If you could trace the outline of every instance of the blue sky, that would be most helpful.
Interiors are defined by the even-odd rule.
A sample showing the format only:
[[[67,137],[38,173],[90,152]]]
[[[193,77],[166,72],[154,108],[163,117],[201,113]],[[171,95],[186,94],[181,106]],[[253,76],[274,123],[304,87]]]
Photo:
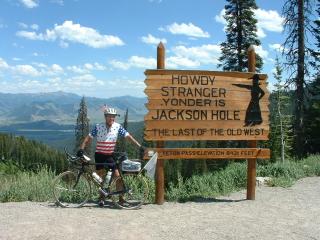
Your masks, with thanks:
[[[164,44],[166,49],[166,69],[188,69],[219,70],[216,65],[220,54],[219,44],[226,39],[224,30],[223,9],[227,1],[219,0],[121,0],[114,1],[94,0],[1,0],[0,17],[0,92],[13,93],[23,93],[62,91],[75,93],[81,95],[107,98],[116,96],[129,95],[140,97],[144,97],[144,70],[156,68],[156,47],[161,40]],[[263,73],[268,74],[270,87],[274,82],[272,75],[274,67],[274,60],[280,45],[284,39],[281,14],[283,0],[256,0],[259,9],[255,11],[259,30],[258,34],[263,46],[255,49],[264,59]]]

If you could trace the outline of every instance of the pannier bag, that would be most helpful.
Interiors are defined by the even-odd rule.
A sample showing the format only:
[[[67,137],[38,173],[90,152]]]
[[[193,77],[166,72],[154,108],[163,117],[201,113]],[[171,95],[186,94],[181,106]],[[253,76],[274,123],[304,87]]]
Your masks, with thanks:
[[[139,162],[134,161],[127,159],[122,162],[122,171],[131,172],[139,172],[141,169],[141,163]]]

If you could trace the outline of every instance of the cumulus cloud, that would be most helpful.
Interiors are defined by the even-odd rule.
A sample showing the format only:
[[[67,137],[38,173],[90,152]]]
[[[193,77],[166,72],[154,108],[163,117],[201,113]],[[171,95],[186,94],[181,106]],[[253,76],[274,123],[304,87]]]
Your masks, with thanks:
[[[277,32],[282,32],[283,30],[283,26],[284,18],[281,17],[277,11],[271,10],[256,9],[254,12],[257,20],[258,20],[257,26],[258,28],[258,33],[257,33],[260,38],[265,37],[266,35],[264,31]]]
[[[86,63],[82,66],[78,66],[72,65],[74,66],[67,66],[66,69],[71,72],[78,74],[83,74],[88,73],[92,71],[102,71],[106,70],[106,68],[105,66],[100,64],[96,62],[94,63]]]
[[[21,75],[29,76],[33,77],[37,77],[41,75],[41,74],[37,69],[30,65],[18,65],[13,68],[16,74]]]
[[[266,60],[268,57],[268,51],[264,50],[262,46],[254,46],[256,53],[261,57]]]
[[[227,24],[227,23],[224,17],[225,15],[225,9],[222,9],[220,12],[220,14],[215,16],[216,23],[217,22],[221,23],[225,25]]]
[[[63,47],[67,47],[69,43],[78,43],[86,45],[90,47],[97,48],[104,48],[114,46],[121,46],[125,44],[119,37],[111,35],[102,35],[96,30],[92,28],[81,26],[80,24],[76,24],[71,21],[66,21],[61,25],[55,25],[53,29],[48,29],[43,33],[37,33],[33,31],[18,31],[16,34],[17,36],[26,38],[31,40],[54,41],[58,39],[60,40],[60,45],[62,44]]]
[[[167,58],[166,64],[168,68],[174,68],[185,67],[194,68],[200,66],[200,62],[196,60],[192,60],[186,57],[178,56],[172,56]]]
[[[25,7],[29,8],[33,8],[38,7],[38,5],[37,1],[33,0],[20,0],[20,1]]]
[[[8,69],[9,67],[9,66],[6,61],[1,58],[0,59],[0,70],[3,69]]]
[[[143,69],[150,68],[155,68],[156,66],[156,59],[152,58],[148,58],[136,56],[131,56],[128,61],[125,61],[111,60],[109,63],[115,68],[126,70],[127,70],[132,67],[141,68],[145,68]]]
[[[220,45],[207,44],[206,45],[196,46],[195,47],[177,46],[172,49],[172,51],[176,56],[183,57],[190,59],[194,61],[198,61],[202,64],[215,64],[219,63],[218,59],[220,55],[221,52]]]
[[[270,44],[268,45],[270,49],[274,50],[278,52],[282,52],[284,49],[282,45],[280,44],[276,44],[278,43],[274,44]]]
[[[167,31],[175,35],[185,35],[190,37],[203,38],[209,38],[210,36],[210,34],[209,33],[204,31],[199,27],[194,25],[195,24],[189,23],[188,24],[184,23],[179,24],[175,22],[173,24],[169,25],[164,28],[159,28],[159,30],[163,31]]]
[[[204,45],[192,47],[187,47],[182,45],[174,47],[169,52],[173,55],[166,58],[166,66],[169,68],[176,68],[180,67],[189,68],[193,68],[201,66],[203,64],[207,64],[214,65],[219,63],[218,59],[220,55],[220,46],[218,45],[206,44],[208,45]],[[126,61],[113,60],[109,62],[112,67],[120,69],[127,70],[133,67],[146,69],[147,68],[151,69],[156,67],[156,59],[152,58],[148,58],[136,56],[132,56]]]
[[[161,42],[165,44],[167,43],[167,40],[165,38],[159,39],[161,38],[157,38],[150,34],[147,35],[149,36],[144,36],[140,39],[145,43],[150,44],[156,44],[156,45],[160,43]]]
[[[39,62],[32,62],[31,64],[9,65],[4,59],[0,58],[0,89],[4,92],[9,92],[13,93],[22,92],[31,92],[29,93],[40,92],[65,91],[79,94],[100,96],[101,97],[131,94],[133,89],[139,89],[140,96],[143,95],[142,91],[145,86],[143,80],[125,79],[122,77],[118,77],[110,79],[105,79],[102,77],[98,77],[91,71],[101,71],[107,68],[103,65],[97,62],[91,63],[86,63],[80,66],[67,66],[65,71],[63,67],[58,64],[53,64],[49,65]],[[128,64],[136,65],[140,67],[149,60],[135,56],[129,59]]]
[[[108,63],[111,63],[109,64],[115,68],[121,69],[124,70],[128,70],[130,67],[129,63],[117,60],[112,60]]]
[[[266,37],[266,35],[265,31],[274,32],[282,32],[283,30],[283,24],[284,20],[277,11],[271,10],[257,9],[253,11],[258,22],[257,23],[257,33],[258,37],[262,38]],[[215,17],[216,22],[223,23],[226,27],[227,23],[224,17],[225,13],[225,9],[220,10],[220,14],[215,16]]]

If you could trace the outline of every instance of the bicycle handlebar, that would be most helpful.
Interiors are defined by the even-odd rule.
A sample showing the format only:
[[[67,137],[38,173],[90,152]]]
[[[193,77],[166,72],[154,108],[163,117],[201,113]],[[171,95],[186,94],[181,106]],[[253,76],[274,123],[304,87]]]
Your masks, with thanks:
[[[67,147],[64,147],[65,154],[67,155],[67,160],[71,163],[78,163],[92,165],[108,165],[104,163],[88,163],[92,160],[90,158],[85,155],[82,157],[74,156],[69,153],[67,149]],[[124,161],[124,160],[128,159],[127,154],[126,152],[115,152],[111,155],[115,156],[115,162],[118,164]]]

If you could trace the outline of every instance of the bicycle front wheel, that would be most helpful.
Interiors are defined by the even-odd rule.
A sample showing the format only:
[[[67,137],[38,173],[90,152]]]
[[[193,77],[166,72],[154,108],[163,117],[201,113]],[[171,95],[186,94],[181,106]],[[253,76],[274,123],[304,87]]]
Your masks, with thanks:
[[[83,206],[87,202],[90,197],[91,193],[91,186],[89,180],[82,173],[80,176],[76,173],[71,171],[67,171],[62,173],[55,178],[53,182],[53,194],[57,204],[63,207],[74,208]]]
[[[113,180],[110,186],[110,192],[114,203],[117,207],[125,209],[135,209],[140,208],[145,201],[148,195],[148,185],[145,177],[140,174],[136,175],[128,175],[124,174],[122,177],[118,177]]]

